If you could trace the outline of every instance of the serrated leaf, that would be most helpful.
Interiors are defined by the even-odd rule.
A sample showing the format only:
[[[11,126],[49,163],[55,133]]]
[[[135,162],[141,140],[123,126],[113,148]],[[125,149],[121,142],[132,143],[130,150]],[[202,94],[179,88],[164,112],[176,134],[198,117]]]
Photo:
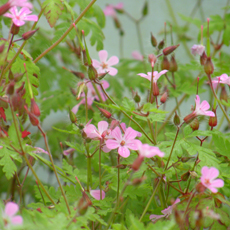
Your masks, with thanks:
[[[14,173],[16,172],[17,168],[10,156],[10,153],[11,151],[4,147],[1,150],[1,156],[3,156],[0,160],[0,165],[3,166],[2,171],[3,171],[5,175],[8,180],[13,177]]]
[[[131,112],[134,110],[135,110],[135,103],[126,97],[125,97],[122,102],[123,107],[127,110]]]
[[[55,25],[59,17],[62,13],[62,11],[64,8],[61,0],[47,0],[42,4],[42,8],[44,9],[44,14],[51,28]]]
[[[54,28],[56,29],[54,35],[54,39],[53,37],[52,42],[56,42],[66,31],[69,27],[69,24],[65,22],[61,23],[57,26]],[[62,42],[65,42],[67,37],[69,37],[72,41],[76,35],[76,33],[74,29],[73,29],[69,32],[68,36],[63,39]]]

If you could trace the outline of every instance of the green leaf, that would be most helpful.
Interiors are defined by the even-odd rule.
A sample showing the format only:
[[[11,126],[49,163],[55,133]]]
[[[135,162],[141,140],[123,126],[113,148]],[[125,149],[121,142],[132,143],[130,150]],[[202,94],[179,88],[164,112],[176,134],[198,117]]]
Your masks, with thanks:
[[[45,15],[48,22],[51,28],[55,25],[59,17],[62,13],[62,11],[64,8],[61,0],[47,0],[42,4],[42,8],[44,9],[44,15]]]
[[[17,168],[12,159],[11,158],[11,151],[4,147],[1,150],[1,154],[0,156],[2,157],[0,161],[0,165],[3,166],[2,171],[3,171],[5,175],[8,180],[13,177],[14,173],[16,172]]]
[[[181,19],[187,22],[191,23],[195,25],[196,25],[199,29],[202,23],[200,22],[202,21],[197,18],[192,18],[184,15],[180,13],[177,14],[181,17]]]
[[[126,97],[125,96],[122,102],[123,107],[127,110],[131,112],[134,110],[135,110],[135,103]]]
[[[230,143],[229,138],[225,138],[223,134],[221,133],[216,134],[218,133],[214,134],[213,133],[213,138],[214,144],[217,149],[221,155],[226,156],[229,158],[230,158]]]
[[[229,46],[230,36],[230,26],[228,25],[226,25],[223,35],[223,43],[227,46]]]
[[[63,22],[61,23],[55,27],[55,31],[54,36],[52,40],[52,42],[56,42],[66,31],[69,27],[69,23]],[[73,40],[76,35],[76,33],[74,29],[73,29],[69,32],[68,36],[67,36],[60,42],[65,42],[68,37],[72,40]]]

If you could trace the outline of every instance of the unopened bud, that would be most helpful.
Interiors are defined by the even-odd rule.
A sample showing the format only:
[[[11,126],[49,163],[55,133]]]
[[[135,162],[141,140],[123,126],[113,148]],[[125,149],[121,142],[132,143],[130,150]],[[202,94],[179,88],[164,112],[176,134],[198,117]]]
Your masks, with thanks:
[[[134,171],[140,170],[139,169],[144,159],[144,157],[138,156],[138,158],[136,158],[136,159],[133,163],[131,167]]]
[[[163,53],[164,55],[168,55],[172,53],[180,44],[176,45],[167,47],[164,49],[163,48]]]
[[[152,33],[151,34],[151,43],[153,47],[156,47],[157,45],[157,41],[155,37],[154,37]]]
[[[158,82],[153,82],[153,94],[154,96],[158,96],[159,94],[159,89],[157,83]]]
[[[194,131],[199,129],[199,122],[198,118],[194,118],[189,124],[190,126],[193,130]]]
[[[39,28],[38,28],[35,30],[29,31],[24,33],[23,35],[22,33],[22,37],[24,40],[28,40],[30,38],[36,33]]]
[[[194,171],[190,171],[190,174],[192,178],[194,178],[198,177],[197,173]]]
[[[216,109],[212,108],[213,113],[214,111],[215,117],[210,117],[209,120],[209,126],[211,127],[215,127],[217,124],[217,120]]]
[[[144,6],[142,10],[142,15],[145,16],[148,14],[148,3],[146,0]]]
[[[24,106],[24,107],[26,111],[29,116],[30,121],[33,126],[38,126],[39,125],[39,121],[36,116],[29,111],[28,110],[26,106]]]
[[[0,16],[6,13],[12,6],[9,1],[8,2],[1,6],[0,9]]]
[[[160,99],[160,102],[163,104],[167,101],[168,97],[168,92],[166,92],[168,91],[164,92]]]
[[[136,186],[142,183],[146,178],[144,177],[140,177],[142,178],[136,178],[132,181],[132,185],[135,185]]]
[[[98,74],[98,79],[101,80],[109,73],[109,71],[107,72]]]
[[[162,61],[161,64],[161,69],[164,70],[169,70],[170,68],[170,62],[168,60],[167,56],[164,56]]]
[[[35,158],[30,155],[28,160],[29,160],[31,166],[33,166],[35,163]]]
[[[83,64],[86,66],[88,66],[88,61],[86,53],[86,52],[85,48],[83,51],[82,49],[83,59]]]
[[[204,70],[207,75],[211,75],[214,71],[214,67],[212,61],[211,62],[211,57],[207,57],[206,63],[204,65]]]
[[[181,180],[183,181],[187,181],[188,180],[190,176],[190,172],[189,171],[181,175]]]
[[[14,94],[14,90],[15,82],[13,81],[12,80],[8,86],[7,91],[6,91],[8,95],[13,95]]]
[[[33,97],[31,100],[31,105],[30,112],[36,116],[39,117],[40,115],[40,110],[37,104],[34,99]]]
[[[180,125],[180,118],[176,112],[175,113],[175,117],[174,115],[173,121],[176,126]]]
[[[72,73],[77,77],[81,79],[84,79],[85,77],[84,73],[75,71],[71,71],[71,73]]]
[[[1,44],[3,45],[0,45],[0,54],[3,53],[5,46],[5,44]]]
[[[9,80],[14,80],[14,76],[11,70],[9,70],[9,72],[8,76]]]
[[[196,185],[196,188],[197,192],[202,193],[206,190],[206,188],[200,181],[200,183]]]
[[[111,118],[112,114],[108,111],[97,106],[97,105],[95,106],[99,109],[103,116],[104,116],[108,119]]]
[[[228,102],[228,95],[225,88],[225,85],[223,85],[222,87],[221,85],[220,99],[220,100],[224,100],[224,101]]]
[[[114,24],[116,28],[120,29],[121,27],[120,21],[119,21],[117,17],[112,18],[114,19]]]
[[[139,93],[136,93],[133,98],[136,103],[140,103],[141,99],[141,97],[137,94]]]
[[[88,76],[91,81],[93,81],[97,79],[98,78],[98,74],[96,69],[91,65],[88,67]]]
[[[184,163],[189,161],[192,157],[183,157],[179,160],[182,160],[180,161]]]
[[[148,57],[148,60],[152,67],[154,67],[154,63],[155,64],[157,59],[155,55],[154,54],[150,54]]]
[[[158,45],[158,48],[159,50],[163,49],[163,48],[165,44],[164,39],[161,41],[160,42]]]
[[[70,120],[73,124],[77,123],[77,119],[76,115],[72,112],[70,108],[69,109],[69,114]]]
[[[120,169],[124,169],[128,166],[124,164],[120,164],[116,166],[116,168]]]
[[[16,25],[13,23],[11,27],[10,33],[13,35],[15,35],[19,33],[20,27]]]
[[[18,82],[23,78],[24,74],[25,73],[16,73],[14,76],[14,81],[17,82]]]
[[[205,65],[206,61],[207,61],[207,57],[206,52],[202,52],[204,53],[200,56],[200,63],[201,65]]]
[[[176,60],[175,61],[175,56],[173,55],[171,56],[170,65],[170,70],[169,68],[170,72],[176,72],[178,70],[178,66]]]

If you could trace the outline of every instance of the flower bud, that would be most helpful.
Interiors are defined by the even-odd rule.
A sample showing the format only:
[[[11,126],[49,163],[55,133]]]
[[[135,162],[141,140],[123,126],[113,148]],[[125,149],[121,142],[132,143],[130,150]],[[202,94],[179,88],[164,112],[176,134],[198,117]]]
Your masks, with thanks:
[[[179,160],[182,160],[180,161],[184,163],[187,162],[194,157],[183,157]]]
[[[133,98],[136,103],[140,103],[141,99],[141,97],[137,94],[139,93],[135,93],[135,94]]]
[[[189,171],[181,175],[181,180],[183,181],[187,181],[188,180],[190,176],[190,172]]]
[[[148,3],[146,0],[144,6],[142,10],[142,15],[145,16],[148,14]]]
[[[40,116],[40,110],[37,104],[34,99],[33,97],[31,100],[31,104],[30,111],[31,113],[38,117]]]
[[[24,74],[25,73],[16,73],[14,76],[14,81],[17,82],[18,82],[23,78]]]
[[[141,178],[135,178],[134,180],[133,178],[132,185],[136,186],[140,185],[143,181],[145,179]]]
[[[193,130],[194,131],[199,129],[199,122],[198,118],[194,118],[189,124],[190,126]]]
[[[84,79],[85,77],[84,73],[75,71],[71,71],[71,73],[72,73],[77,77],[81,79]]]
[[[19,33],[20,27],[15,25],[14,22],[11,27],[10,32],[12,35],[17,35]]]
[[[102,114],[103,115],[108,119],[111,118],[112,114],[108,111],[99,107],[96,105],[96,106],[100,111]]]
[[[91,81],[93,81],[97,79],[98,78],[98,74],[96,69],[91,65],[88,67],[88,76]]]
[[[23,35],[22,33],[22,37],[24,40],[28,40],[30,38],[36,33],[39,28],[38,28],[35,30],[29,31],[24,33]]]
[[[138,158],[136,158],[136,159],[133,163],[131,167],[134,171],[140,170],[139,169],[144,159],[144,157],[138,156]]]
[[[154,67],[154,63],[155,64],[157,59],[155,55],[154,54],[150,54],[148,57],[148,60],[152,67]]]
[[[211,62],[211,57],[207,57],[206,63],[204,65],[204,70],[207,75],[211,75],[214,71],[214,67],[212,61]]]
[[[200,57],[200,63],[201,65],[205,65],[205,64],[207,60],[207,56],[205,52],[203,52],[203,53]]]
[[[228,95],[226,91],[224,84],[222,87],[221,85],[220,99],[220,100],[224,100],[224,101],[228,102]]]
[[[76,115],[72,112],[70,108],[69,109],[69,114],[70,120],[73,124],[77,123],[77,119]]]
[[[175,113],[175,117],[174,115],[173,121],[176,126],[180,125],[180,118],[176,112]]]
[[[190,171],[190,174],[192,178],[194,178],[198,177],[197,173],[194,171]]]
[[[3,53],[3,52],[5,48],[5,43],[1,45],[0,46],[0,54]]]
[[[158,86],[156,82],[153,82],[153,89],[152,87],[153,91],[153,95],[155,96],[158,96],[159,94],[159,90]]]
[[[33,126],[38,126],[39,125],[39,121],[36,116],[29,111],[28,110],[26,106],[24,106],[24,107],[26,111],[29,116],[30,121]]]
[[[113,17],[114,21],[114,24],[116,28],[120,29],[121,27],[121,26],[120,22],[117,17]]]
[[[14,94],[14,90],[15,82],[13,81],[12,80],[8,86],[6,93],[9,95],[13,95]]]
[[[171,54],[180,44],[176,45],[167,47],[164,49],[163,48],[163,53],[165,56]]]
[[[196,188],[197,192],[202,193],[206,190],[206,187],[201,183],[200,183],[196,185]]]
[[[161,41],[160,42],[158,45],[158,48],[159,50],[163,49],[163,48],[165,44],[164,39]]]
[[[86,53],[86,52],[85,48],[83,51],[82,49],[83,59],[83,64],[86,66],[88,66],[88,61]]]
[[[215,127],[217,124],[217,120],[216,109],[212,108],[213,113],[214,111],[215,117],[210,117],[209,120],[209,126],[211,127]]]
[[[170,64],[168,60],[167,56],[164,56],[162,61],[161,64],[161,69],[164,70],[169,70],[170,68]]]
[[[29,160],[31,166],[33,166],[35,163],[35,158],[30,155],[28,160]]]
[[[160,101],[163,105],[167,100],[168,96],[168,92],[166,92],[168,91],[164,92],[160,99]]]
[[[151,34],[151,43],[153,47],[156,47],[157,45],[157,41],[155,37],[154,37],[152,33]]]
[[[109,73],[107,72],[103,73],[98,74],[98,79],[101,80]]]
[[[4,107],[2,108],[7,109],[8,107],[8,103],[7,102],[8,100],[6,98],[2,97],[0,97],[0,107]],[[1,101],[1,99],[2,99],[2,100]]]
[[[170,69],[168,69],[172,72],[176,72],[178,68],[177,61],[176,63],[175,56],[173,55],[171,56],[170,65]]]
[[[1,6],[0,9],[0,16],[4,14],[12,7],[9,1],[8,2]]]
[[[116,168],[120,169],[124,169],[128,166],[124,164],[120,164],[116,166]]]

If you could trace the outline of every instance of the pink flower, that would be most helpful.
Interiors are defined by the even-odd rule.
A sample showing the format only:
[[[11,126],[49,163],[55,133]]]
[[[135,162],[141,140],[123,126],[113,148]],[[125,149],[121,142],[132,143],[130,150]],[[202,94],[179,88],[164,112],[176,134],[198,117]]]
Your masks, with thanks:
[[[158,147],[154,146],[151,146],[147,144],[142,144],[141,141],[138,145],[139,154],[140,154],[139,156],[144,158],[145,157],[150,158],[156,156],[156,155],[160,157],[164,157],[164,153],[160,151]]]
[[[86,134],[88,138],[96,140],[102,139],[106,136],[107,132],[106,132],[108,128],[108,122],[104,121],[100,121],[98,124],[98,131],[97,129],[94,125],[90,124],[87,124],[86,126],[83,130]]]
[[[93,102],[95,99],[99,101],[99,99],[97,95],[91,82],[86,82],[87,88],[88,89],[87,96],[87,102],[88,106],[90,106],[94,103]],[[83,92],[81,92],[80,96],[78,96],[83,98],[77,105],[72,108],[72,112],[76,114],[81,104],[85,104],[85,93]],[[98,90],[101,96],[103,101],[106,101],[106,98],[103,93],[100,87],[97,85]],[[101,84],[102,82],[104,88],[107,89],[109,87],[109,83],[106,81],[101,81]],[[82,84],[82,82],[78,84],[78,87],[81,83]]]
[[[211,81],[214,83],[218,84],[219,83],[226,84],[230,86],[230,78],[227,74],[223,74],[220,76],[216,78],[218,79]]]
[[[162,75],[166,73],[167,72],[169,71],[167,70],[162,70],[162,71],[158,73],[158,71],[154,71],[153,74],[154,78],[153,76],[153,83],[157,83],[157,81],[161,76]],[[139,73],[138,75],[149,80],[150,81],[151,81],[152,73],[150,72],[148,72],[147,75],[143,73]]]
[[[103,11],[105,15],[105,16],[109,16],[116,17],[116,9],[118,10],[122,10],[124,5],[122,2],[118,3],[117,5],[113,5],[111,4],[107,5],[105,9]]]
[[[67,155],[71,154],[76,150],[73,148],[68,148],[68,149],[63,151],[63,155],[67,156]]]
[[[204,166],[201,170],[202,175],[200,179],[202,184],[214,193],[217,193],[217,188],[223,187],[224,185],[224,181],[221,179],[216,179],[214,178],[218,177],[219,173],[218,169],[217,169],[213,167],[209,168],[206,166]]]
[[[134,59],[138,60],[143,61],[143,55],[138,51],[133,51],[132,54],[131,54]]]
[[[31,11],[27,8],[25,7],[21,8],[19,12],[18,11],[17,7],[16,6],[12,7],[9,11],[12,13],[5,13],[4,16],[11,18],[12,18],[12,20],[15,25],[20,27],[21,26],[25,24],[24,20],[25,21],[38,21],[38,19],[37,15],[28,15],[33,12]]]
[[[100,200],[100,190],[90,190],[90,195],[96,199],[96,200]],[[102,189],[102,201],[105,197],[105,193]]]
[[[202,55],[205,50],[205,46],[201,45],[195,45],[197,44],[193,45],[191,49],[191,53],[194,55],[198,54],[199,56],[203,56]]]
[[[208,111],[208,110],[210,107],[209,103],[205,100],[200,104],[200,98],[197,94],[195,100],[196,106],[195,111],[194,111],[190,114],[185,117],[184,120],[187,123],[189,123],[191,120],[200,115],[208,116],[213,117],[215,117],[215,113],[211,111]]]
[[[106,50],[102,50],[98,52],[99,56],[100,62],[94,59],[92,61],[93,66],[96,68],[99,74],[108,72],[111,76],[115,76],[117,73],[118,72],[116,68],[111,67],[111,66],[116,65],[119,61],[118,57],[114,56],[110,57],[108,61],[107,62],[108,54]]]
[[[5,207],[4,214],[3,212],[4,224],[5,222],[7,227],[9,224],[16,225],[20,225],[24,222],[23,221],[22,217],[18,215],[19,216],[15,216],[15,215],[18,211],[19,210],[19,206],[16,203],[12,202],[8,202]]]
[[[178,197],[175,202],[174,202],[172,206],[170,206],[167,208],[161,211],[163,214],[164,215],[153,215],[155,214],[149,216],[150,220],[152,220],[154,222],[159,219],[165,217],[167,217],[172,214],[173,209],[176,204],[180,202],[180,200]]]
[[[33,5],[31,3],[27,2],[29,0],[9,0],[8,3],[9,3],[11,7],[17,6],[18,7],[24,7],[32,9],[33,7]]]
[[[138,143],[141,141],[135,139],[137,136],[137,132],[130,127],[127,128],[124,135],[123,136],[119,127],[117,127],[111,132],[111,136],[115,139],[110,139],[106,141],[106,146],[110,149],[117,149],[118,147],[118,152],[122,157],[127,158],[130,154],[130,150],[128,149],[137,150],[138,150]]]
[[[124,123],[122,123],[120,124],[122,129],[123,129],[124,133],[126,130],[126,124]],[[136,131],[137,135],[137,137],[141,137],[142,135],[143,134],[135,130],[132,131]]]

